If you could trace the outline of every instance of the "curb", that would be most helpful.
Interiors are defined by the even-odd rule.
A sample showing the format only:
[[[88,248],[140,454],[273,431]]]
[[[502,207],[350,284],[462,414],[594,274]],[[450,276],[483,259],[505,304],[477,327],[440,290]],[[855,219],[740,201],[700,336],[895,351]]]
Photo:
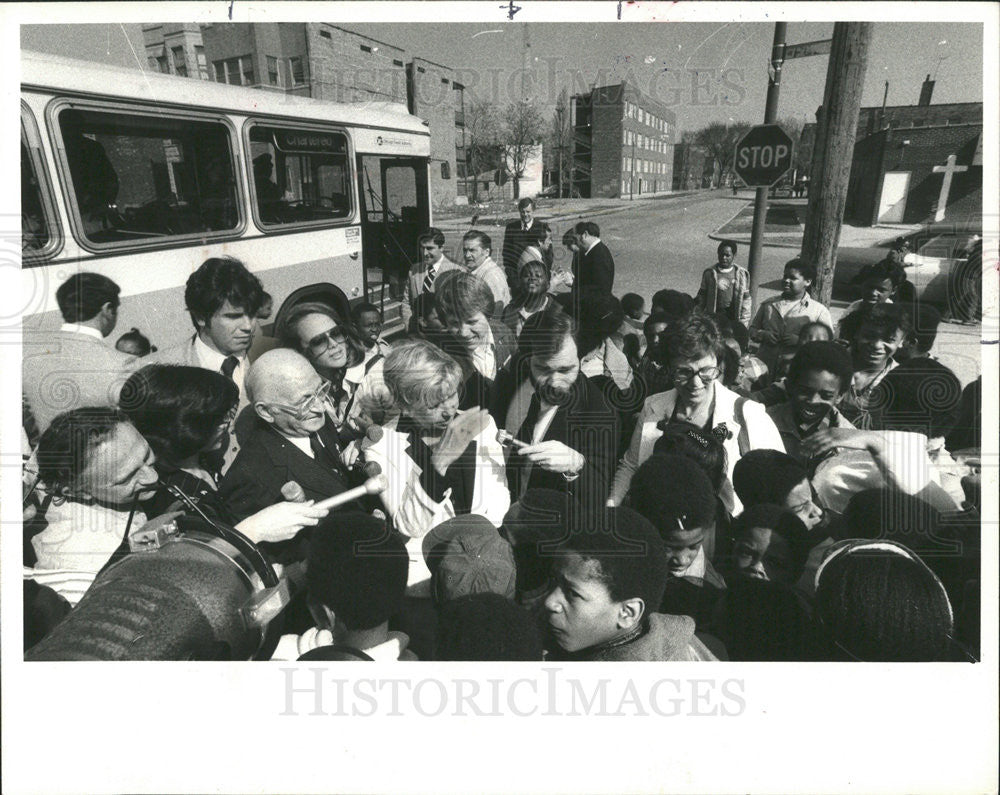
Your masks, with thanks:
[[[751,242],[751,236],[745,235],[720,235],[716,231],[708,234],[708,238],[717,241],[730,240],[739,244],[749,246]],[[766,233],[763,240],[763,245],[771,247],[784,248],[799,250],[801,249],[801,240],[796,244],[785,242],[769,241]]]
[[[685,191],[687,192],[672,193],[631,202],[621,206],[612,206],[592,211],[581,210],[569,212],[565,212],[540,218],[547,222],[559,221],[571,218],[586,218],[603,216],[623,212],[641,206],[645,206],[656,201],[665,201],[682,198],[700,193],[703,191]],[[468,219],[450,219],[437,223],[437,227],[443,230],[460,228],[467,225]]]

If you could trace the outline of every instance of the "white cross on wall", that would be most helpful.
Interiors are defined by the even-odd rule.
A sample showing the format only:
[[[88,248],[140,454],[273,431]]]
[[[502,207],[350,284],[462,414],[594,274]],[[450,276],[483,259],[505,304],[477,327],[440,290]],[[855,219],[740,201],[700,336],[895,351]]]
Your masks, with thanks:
[[[947,162],[945,166],[933,166],[933,172],[944,174],[935,217],[935,221],[942,221],[945,217],[945,211],[950,191],[953,174],[968,171],[968,166],[956,166],[956,155],[952,154],[947,157]]]

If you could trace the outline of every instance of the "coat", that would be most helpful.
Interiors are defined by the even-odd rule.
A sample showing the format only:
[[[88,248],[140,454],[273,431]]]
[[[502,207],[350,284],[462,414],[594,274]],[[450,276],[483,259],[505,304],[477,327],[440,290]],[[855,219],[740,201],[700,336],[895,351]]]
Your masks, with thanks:
[[[735,265],[732,300],[728,312],[731,319],[749,327],[752,317],[752,303],[749,288],[749,273],[745,268]],[[699,290],[695,299],[697,305],[709,313],[716,313],[717,309],[717,295],[718,277],[717,270],[714,266],[704,270]]]
[[[573,389],[573,395],[566,406],[558,408],[542,440],[560,441],[581,454],[585,460],[585,466],[577,479],[569,481],[560,474],[544,470],[537,466],[526,467],[524,459],[510,452],[507,459],[507,476],[512,500],[516,501],[526,488],[547,488],[579,495],[596,494],[602,503],[608,490],[613,470],[618,428],[618,414],[601,390],[585,376],[580,373]],[[509,369],[498,375],[494,390],[494,398],[490,410],[498,426],[524,440],[529,440],[534,428],[509,427],[513,420],[510,411],[515,394],[525,382],[516,382],[514,373]],[[523,477],[528,477],[528,484],[523,483]]]
[[[73,409],[91,406],[117,406],[121,389],[129,374],[128,369],[136,362],[145,362],[116,350],[105,341],[81,332],[60,330],[44,334],[25,333],[24,337],[22,369],[23,391],[40,432],[44,431],[59,414]]]
[[[280,489],[287,481],[294,481],[301,486],[307,499],[322,500],[344,492],[351,486],[343,472],[314,459],[302,451],[270,425],[258,418],[253,430],[220,483],[218,493],[237,523],[269,506],[285,500]],[[337,434],[328,420],[319,433],[320,438],[333,455],[337,455]],[[298,545],[299,538],[290,541],[267,545],[286,558],[285,553]],[[349,510],[351,506],[344,506],[339,510]],[[292,554],[292,559],[297,559],[299,554]]]
[[[421,468],[410,454],[409,434],[398,430],[394,421],[383,429],[382,437],[365,449],[365,460],[378,464],[389,485],[380,498],[396,529],[410,539],[407,543],[410,560],[408,580],[408,593],[413,596],[429,596],[430,573],[424,560],[420,539],[436,526],[457,515],[450,497],[452,491],[446,488],[441,500],[435,500],[424,487]],[[510,495],[507,488],[503,449],[496,440],[497,427],[491,418],[483,431],[474,438],[476,467],[470,513],[482,516],[499,527],[510,505]]]
[[[520,220],[510,221],[505,225],[501,259],[501,263],[512,291],[517,281],[518,264],[521,254],[531,242],[530,232],[522,231],[522,224]],[[533,220],[532,227],[537,224],[538,220]]]
[[[404,281],[400,312],[404,327],[408,327],[413,313],[413,302],[424,292],[423,283],[428,270],[425,264],[421,261],[411,265],[407,279]],[[452,270],[463,268],[446,257],[442,258],[435,268],[435,281],[442,273]]]
[[[613,289],[615,265],[610,250],[602,241],[598,241],[587,253],[580,252],[574,259],[574,273],[573,292],[577,295],[590,288],[595,288],[604,293],[611,294]]]
[[[732,487],[731,481],[733,469],[745,450],[764,449],[784,450],[780,433],[760,403],[744,398],[715,381],[715,407],[711,422],[713,428],[724,422],[730,434],[723,444],[727,459],[727,478],[719,495],[731,516],[741,512],[742,506]],[[632,478],[640,465],[652,455],[655,442],[664,434],[658,427],[659,422],[671,416],[677,401],[677,388],[648,397],[643,405],[629,447],[615,473],[609,503],[620,506],[628,493]]]

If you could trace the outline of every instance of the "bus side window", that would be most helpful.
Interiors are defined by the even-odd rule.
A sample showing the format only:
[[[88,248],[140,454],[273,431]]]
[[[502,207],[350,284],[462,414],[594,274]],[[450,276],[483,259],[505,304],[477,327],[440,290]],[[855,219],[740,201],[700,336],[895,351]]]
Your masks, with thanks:
[[[167,238],[238,231],[240,219],[230,133],[226,126],[218,122],[182,117],[175,118],[92,109],[73,108],[60,111],[58,117],[78,227],[87,243],[117,248]]]
[[[250,130],[250,159],[252,163],[254,200],[259,220],[263,227],[321,223],[346,219],[351,216],[351,177],[346,136],[340,132],[307,130],[274,125],[254,124]]]
[[[21,213],[22,235],[22,252],[27,255],[34,254],[45,249],[51,239],[51,235],[37,175],[25,141],[22,136],[21,147]]]

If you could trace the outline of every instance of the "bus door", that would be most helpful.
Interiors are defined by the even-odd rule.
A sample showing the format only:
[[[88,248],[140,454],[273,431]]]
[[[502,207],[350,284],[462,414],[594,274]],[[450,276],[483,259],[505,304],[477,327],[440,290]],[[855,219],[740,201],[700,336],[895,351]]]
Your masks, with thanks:
[[[358,155],[358,167],[364,265],[365,291],[368,299],[383,308],[386,300],[396,301],[401,298],[410,265],[419,259],[417,236],[429,226],[430,216],[426,159],[369,155]]]

